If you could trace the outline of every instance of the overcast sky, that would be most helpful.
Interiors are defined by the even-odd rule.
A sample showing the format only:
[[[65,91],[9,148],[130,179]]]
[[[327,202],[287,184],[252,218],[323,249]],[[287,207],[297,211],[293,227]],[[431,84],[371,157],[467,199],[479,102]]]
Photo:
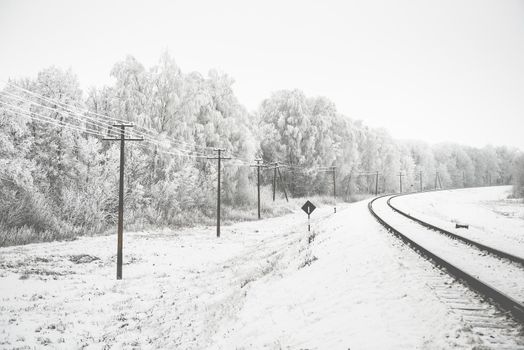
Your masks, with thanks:
[[[50,65],[73,69],[84,88],[110,83],[109,71],[114,63],[131,54],[148,67],[156,63],[162,51],[168,49],[184,72],[197,70],[204,74],[213,67],[235,78],[235,92],[242,104],[252,111],[274,90],[300,88],[308,95],[323,95],[334,101],[340,112],[374,127],[386,127],[395,138],[421,139],[432,143],[449,141],[478,146],[487,144],[516,146],[524,150],[524,1],[491,0],[385,1],[286,1],[282,0],[246,1],[94,1],[50,0],[44,1],[0,0],[0,81],[10,77],[35,76],[38,71]]]

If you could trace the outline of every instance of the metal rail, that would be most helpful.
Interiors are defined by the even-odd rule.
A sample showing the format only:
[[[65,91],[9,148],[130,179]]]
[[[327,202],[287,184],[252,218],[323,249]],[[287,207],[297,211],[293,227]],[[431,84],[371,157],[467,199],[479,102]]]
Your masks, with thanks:
[[[438,266],[444,268],[448,273],[465,282],[469,287],[488,299],[494,301],[496,305],[504,311],[510,312],[515,319],[524,325],[524,305],[493,287],[485,283],[430,251],[409,238],[383,220],[373,209],[373,202],[389,195],[384,195],[373,199],[368,204],[368,209],[378,222],[409,246],[423,256],[434,262]]]
[[[407,213],[396,207],[391,204],[391,200],[398,197],[407,195],[409,194],[402,194],[400,195],[395,195],[390,197],[387,201],[388,206],[395,211],[413,221],[414,221],[423,226],[441,233],[450,237],[461,241],[476,247],[498,257],[504,258],[520,264],[524,266],[524,258],[519,257],[483,244],[454,233],[424,221]]]

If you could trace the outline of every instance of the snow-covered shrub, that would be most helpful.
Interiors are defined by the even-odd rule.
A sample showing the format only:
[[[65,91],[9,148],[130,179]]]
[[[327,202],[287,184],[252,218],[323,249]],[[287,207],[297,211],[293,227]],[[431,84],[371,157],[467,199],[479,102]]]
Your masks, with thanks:
[[[46,198],[42,194],[36,193],[29,193],[25,192],[20,194],[9,206],[4,206],[2,209],[0,221],[6,227],[19,228],[25,226],[31,227],[36,232],[42,232],[50,230],[57,229],[57,222],[56,217]]]

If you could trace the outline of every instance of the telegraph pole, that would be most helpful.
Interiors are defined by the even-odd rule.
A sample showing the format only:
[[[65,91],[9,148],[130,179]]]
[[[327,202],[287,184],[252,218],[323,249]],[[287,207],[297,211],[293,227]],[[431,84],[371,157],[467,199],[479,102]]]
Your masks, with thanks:
[[[277,169],[282,188],[287,202],[289,202],[287,193],[285,184],[284,184],[280,170],[280,169],[277,165],[276,169]]]
[[[143,138],[125,138],[125,128],[135,126],[132,124],[120,124],[114,124],[113,127],[120,127],[120,138],[103,138],[103,140],[112,141],[120,141],[120,153],[119,196],[118,215],[117,238],[117,281],[122,279],[123,251],[123,226],[124,194],[124,175],[125,153],[124,151],[125,147],[125,141],[143,141]]]
[[[336,166],[332,166],[333,184],[333,195],[335,203],[334,206],[334,213],[336,213]]]
[[[273,176],[272,186],[273,192],[273,202],[275,201],[276,185],[276,176],[277,172],[278,162],[275,162],[273,165],[273,171],[274,169]]]
[[[422,178],[422,171],[420,171],[419,174],[420,190],[421,192],[423,191]]]
[[[397,175],[399,176],[400,188],[400,193],[402,193],[402,177],[404,176],[402,172],[401,172]]]
[[[438,176],[438,172],[436,172],[435,179],[435,183],[434,188],[436,191],[437,187],[437,182]]]
[[[217,157],[207,157],[207,159],[214,160],[218,160],[218,165],[217,172],[218,170],[217,193],[217,228],[216,233],[217,231],[217,237],[220,237],[220,208],[221,200],[220,202],[221,192],[221,160],[225,160],[232,159],[229,157],[222,157],[221,152],[226,150],[219,148],[215,148],[215,150],[218,154]]]
[[[277,172],[278,174],[278,181],[280,181],[282,189],[284,193],[287,202],[289,202],[289,199],[287,193],[285,184],[284,184],[282,176],[278,162],[273,162],[272,165],[271,169],[273,170],[272,189],[273,193],[273,201],[275,201],[276,197],[277,176]]]
[[[264,167],[265,166],[261,164],[262,160],[263,159],[255,159],[256,163],[256,165],[251,165],[251,167],[256,167],[257,169],[257,199],[258,215],[258,219],[261,219],[260,202],[260,167]]]
[[[378,185],[379,173],[380,172],[376,171],[375,186],[375,196],[379,195],[378,194]]]
[[[319,172],[330,172],[332,173],[333,187],[333,196],[335,201],[334,212],[335,214],[336,212],[336,166],[332,166],[328,168],[330,169],[319,170]]]

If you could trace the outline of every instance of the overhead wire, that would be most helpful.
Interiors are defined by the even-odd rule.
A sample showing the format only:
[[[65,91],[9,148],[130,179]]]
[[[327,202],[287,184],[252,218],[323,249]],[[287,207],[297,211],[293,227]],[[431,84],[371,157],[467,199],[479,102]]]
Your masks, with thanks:
[[[58,106],[71,114],[65,115],[86,124],[101,128],[108,128],[111,130],[116,127],[108,121],[95,118],[79,113],[78,110],[93,115],[116,122],[128,123],[130,121],[115,118],[88,110],[46,97],[7,81],[8,85],[46,102]],[[212,147],[200,146],[173,139],[169,135],[166,141],[175,143],[179,145],[178,147],[171,146],[177,153],[159,149],[167,146],[161,141],[154,138],[156,132],[152,130],[139,125],[133,125],[138,128],[144,130],[144,132],[138,130],[130,129],[129,136],[142,137],[146,143],[160,148],[157,150],[162,153],[195,158],[209,158],[207,154],[189,149],[181,149],[180,145],[187,147],[206,149],[213,149]],[[26,99],[10,92],[4,90],[0,92],[4,97],[8,97],[23,102],[42,107],[64,115],[57,107],[46,106],[40,103]],[[229,163],[229,165],[244,166],[252,165],[250,161],[241,157],[236,152],[228,152],[232,159],[237,161],[234,163]],[[277,163],[281,166],[293,169],[297,169],[310,174],[316,171],[314,168],[307,168],[282,162],[269,162],[274,164]],[[70,129],[93,135],[105,137],[98,132],[93,130],[85,130],[76,125],[72,126],[68,124]],[[46,117],[32,111],[22,110],[26,116],[32,117],[28,113],[39,117],[52,125]],[[67,124],[62,121],[58,124],[53,125],[60,126]],[[11,105],[9,106],[20,109],[19,107]]]
[[[63,115],[62,111],[57,110],[53,108],[36,103],[32,101],[21,98],[17,96],[12,98],[20,101],[41,106],[48,109],[60,114]],[[83,123],[87,123],[99,127],[105,126],[97,121],[87,121],[82,118],[72,115],[65,115]],[[144,139],[147,142],[153,145],[162,147],[166,147],[166,145],[157,140],[153,140],[153,139],[146,136]],[[204,156],[201,152],[197,152],[190,150],[185,149],[179,150],[181,149],[176,148],[178,152],[182,153],[187,154],[191,152],[199,154]],[[5,105],[22,110],[23,112],[30,113],[35,113],[35,112],[22,109],[20,107],[11,105],[6,103],[2,103]],[[79,130],[79,131],[85,132],[89,131],[92,135],[94,133],[90,130]],[[41,117],[45,117],[46,116],[38,115]],[[100,134],[99,134],[99,136],[105,136]],[[0,90],[0,95],[2,93]]]
[[[97,113],[61,102],[41,95],[12,83],[8,82],[7,84],[26,93],[36,97],[48,103],[52,103],[59,106],[69,112],[74,114],[69,116],[87,123],[101,127],[114,128],[115,126],[103,120],[96,119],[79,113],[72,108],[84,111],[86,113],[87,113],[118,122],[122,122],[123,120],[110,117],[106,115]],[[154,133],[154,131],[139,125],[133,125],[135,126],[146,131],[146,133],[131,129],[130,136],[141,136],[151,144],[162,147],[166,146],[159,141],[152,138],[155,136],[150,134]],[[205,149],[212,149],[211,147],[201,146],[184,142],[168,137],[169,141],[176,143],[185,147],[191,147]],[[35,105],[38,105],[44,108],[58,112],[57,108],[54,108],[40,104],[30,100],[26,100],[17,95],[16,98]],[[236,153],[228,152],[232,158],[236,159],[244,165],[250,164],[250,161],[237,155]],[[194,153],[194,156],[201,155],[200,159],[208,156],[204,153],[187,149],[180,150],[178,147],[176,151],[183,152],[189,152]],[[14,98],[14,94],[3,91]],[[78,114],[80,118],[73,116]],[[83,119],[88,119],[89,121],[81,120]]]
[[[108,127],[109,128],[115,128],[113,125],[84,116],[70,115],[66,115],[66,116],[91,125],[102,128]],[[30,100],[25,99],[18,96],[12,94],[8,93],[6,94],[12,95],[8,97],[23,102],[39,106],[63,115],[62,111],[58,110],[58,109],[43,105]],[[151,143],[155,143],[159,146],[166,146],[160,142],[162,141],[154,140],[149,136],[141,136],[145,139],[149,139]],[[188,152],[201,153],[189,149],[184,150]],[[4,96],[1,94],[6,92],[0,91],[0,96]],[[90,119],[92,120],[85,120],[85,118]],[[133,136],[132,132],[129,136]]]
[[[56,113],[62,114],[63,112],[55,108],[43,105],[30,100],[25,99],[18,96],[5,91],[0,91],[0,96],[18,101],[47,109]],[[67,115],[84,123],[92,125],[99,128],[112,127],[112,125],[107,125],[101,121],[94,121],[87,119],[83,119],[74,115]]]
[[[35,112],[26,110],[22,108],[0,101],[0,104],[7,106],[9,111],[14,113],[18,113],[27,117],[31,119],[59,127],[62,127],[67,129],[100,137],[104,138],[106,136],[96,131],[87,130],[79,126],[74,125],[61,121],[59,121],[53,118],[39,114]],[[207,156],[191,154],[183,150],[178,149],[173,147],[178,153],[167,151],[163,149],[157,150],[161,153],[169,154],[177,156],[195,158],[206,158]],[[157,146],[157,144],[148,139],[142,139],[146,142]],[[114,140],[119,140],[118,138]]]
[[[48,103],[52,103],[63,106],[63,108],[67,109],[68,107],[72,107],[72,106],[60,101],[55,100],[49,97],[46,97],[40,94],[34,92],[30,90],[24,88],[11,82],[3,82],[12,87],[24,92],[41,99],[48,102]],[[76,108],[77,110],[81,110],[87,113],[88,113],[109,119],[110,119],[116,122],[127,122],[127,121],[100,114],[76,106],[72,108]]]
[[[44,116],[34,112],[25,110],[25,109],[15,106],[9,104],[2,101],[0,101],[0,104],[7,106],[9,112],[16,113],[23,115],[31,119],[37,120],[45,123],[60,127],[68,128],[68,129],[76,131],[83,133],[92,134],[92,135],[104,137],[104,135],[98,132],[87,130],[77,126],[70,124],[64,123],[50,117]]]
[[[47,102],[62,106],[66,110],[72,113],[79,113],[72,110],[71,108],[75,108],[83,111],[86,113],[94,115],[112,120],[116,122],[125,123],[129,123],[129,121],[118,119],[113,118],[107,115],[101,114],[77,107],[69,105],[60,101],[55,100],[51,98],[47,97],[41,95],[21,87],[17,85],[7,81],[7,84],[19,90],[41,99]],[[152,134],[148,136],[154,136],[155,131],[144,127],[140,125],[133,125],[138,128],[144,130],[145,132],[134,130],[134,132],[142,136],[146,136],[147,133]],[[191,147],[195,147],[211,149],[213,148],[211,147],[198,146],[171,138],[173,142],[177,143]]]

